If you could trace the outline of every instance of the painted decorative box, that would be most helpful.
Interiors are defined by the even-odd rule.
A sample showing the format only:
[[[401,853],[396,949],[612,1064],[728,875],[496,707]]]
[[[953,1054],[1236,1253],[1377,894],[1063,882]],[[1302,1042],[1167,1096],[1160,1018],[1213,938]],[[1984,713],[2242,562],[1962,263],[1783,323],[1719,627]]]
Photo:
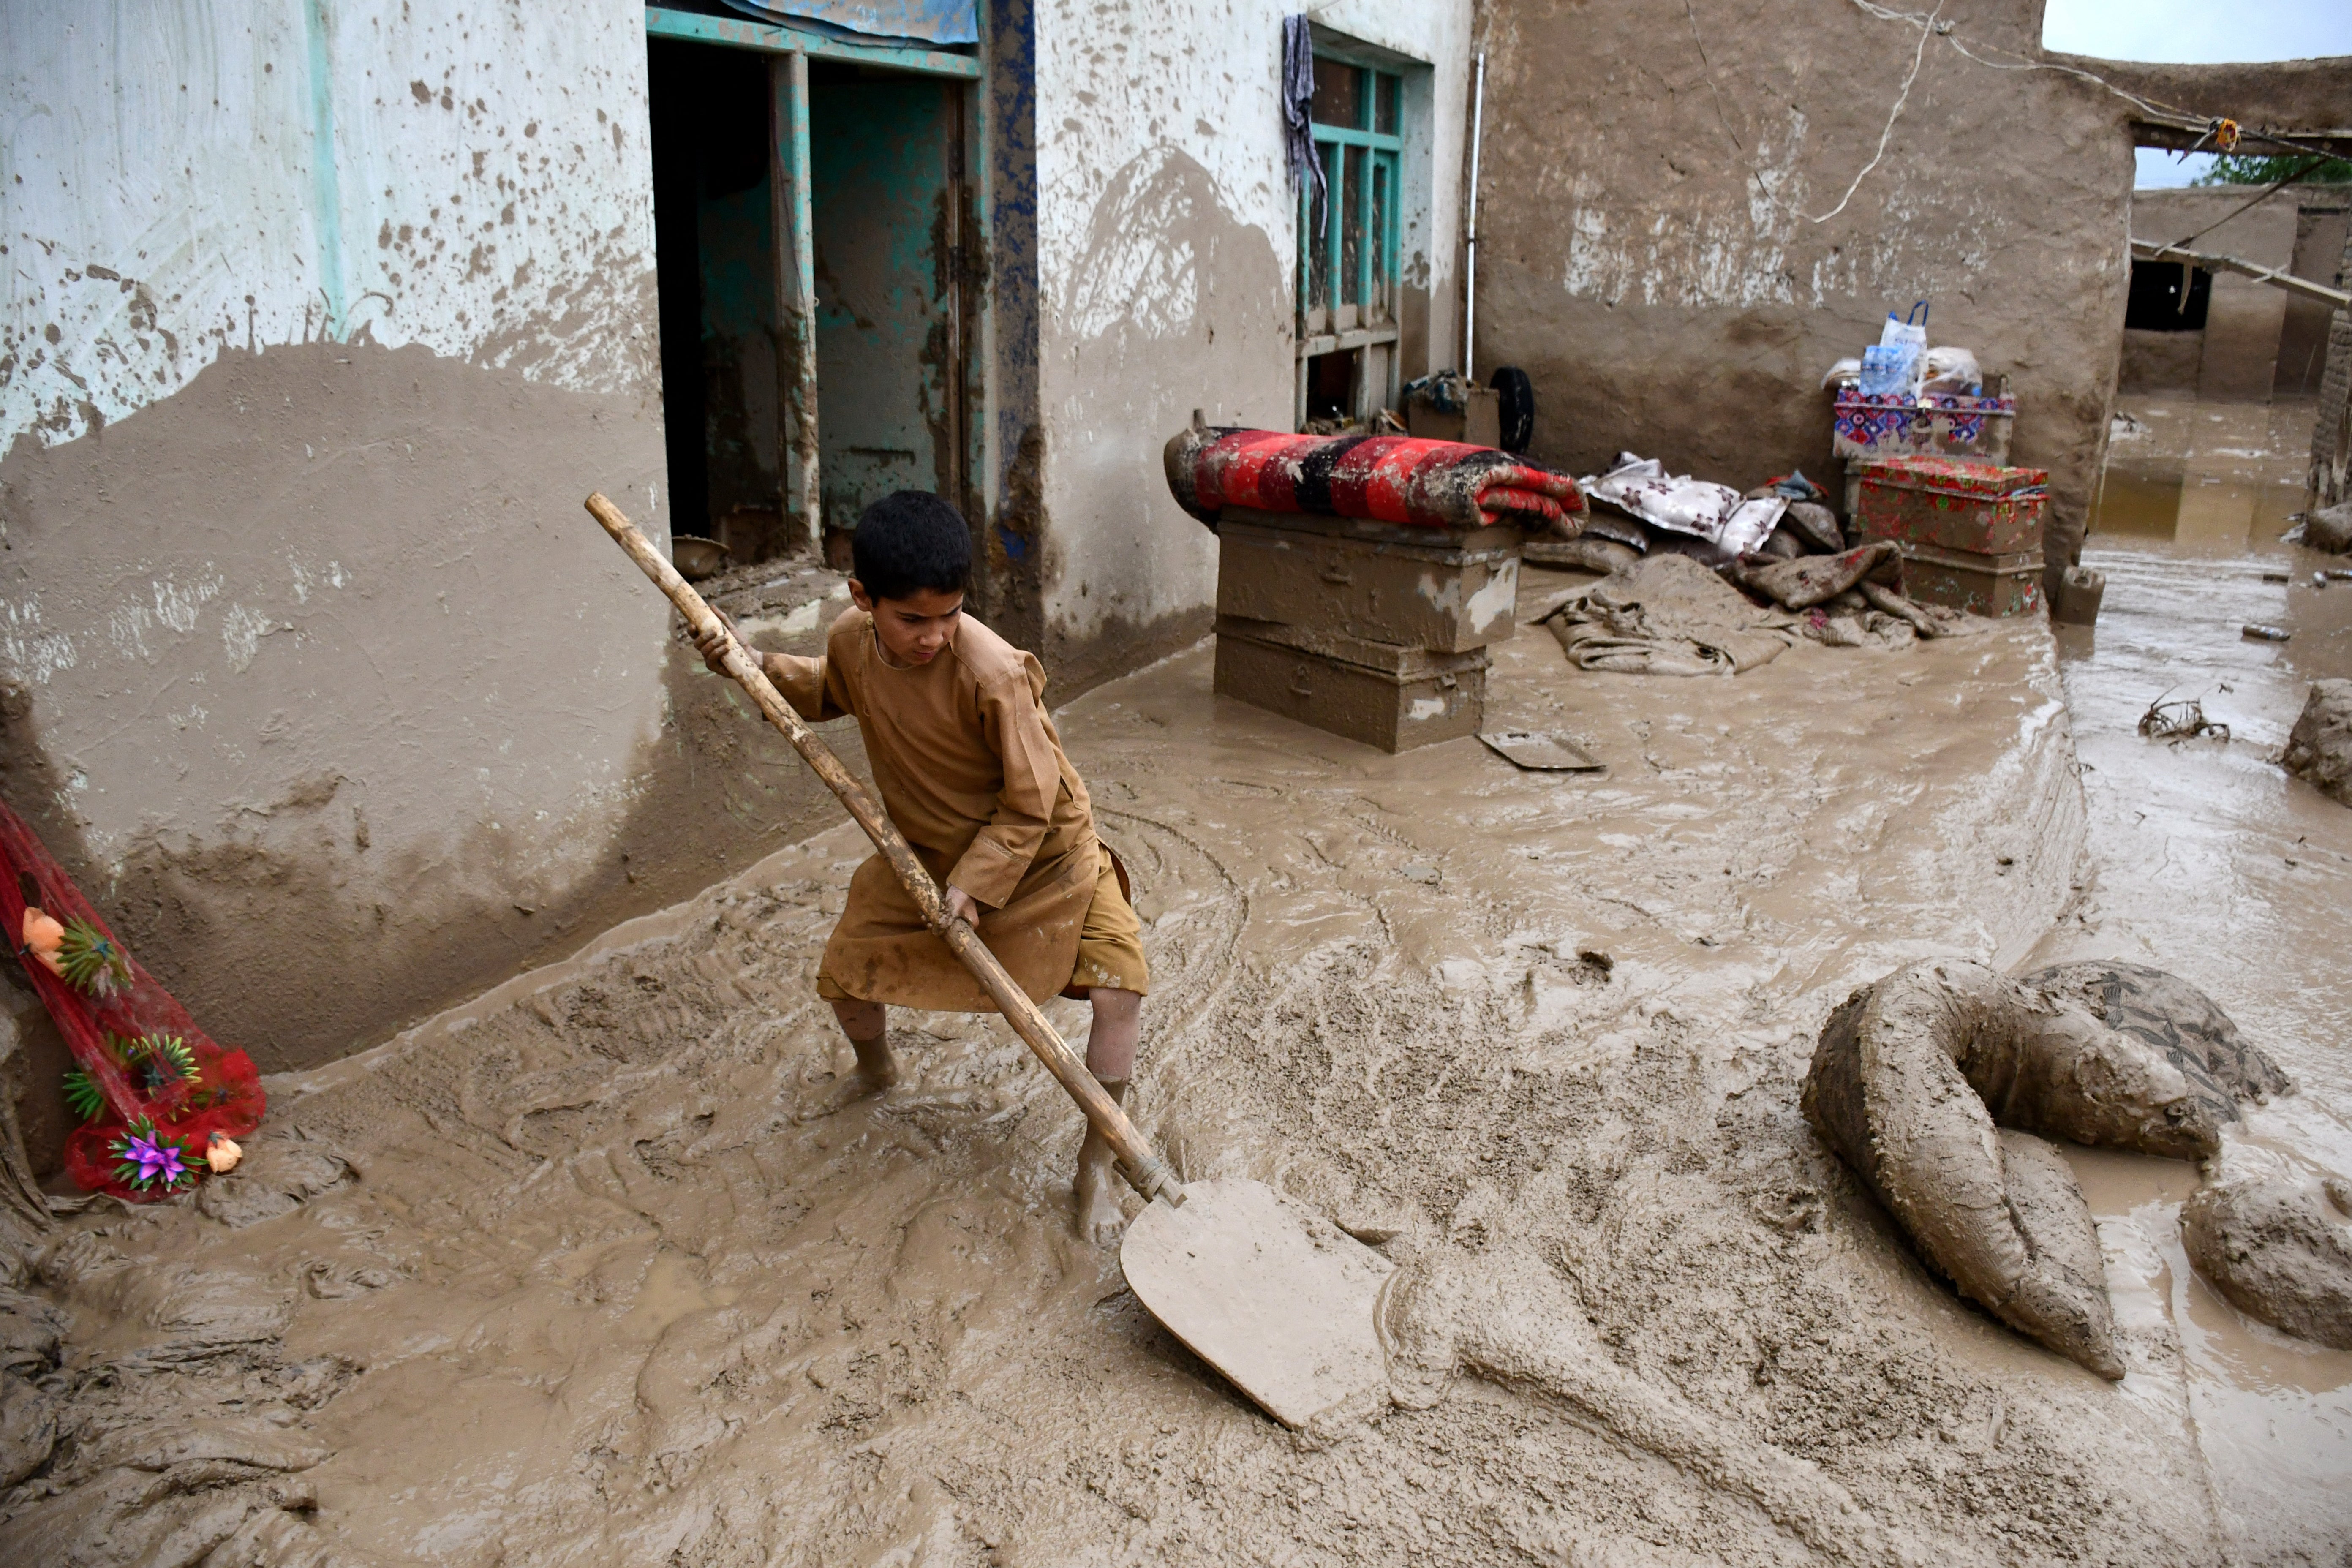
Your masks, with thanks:
[[[2047,502],[2046,471],[1930,457],[1878,459],[1853,465],[1849,473],[1859,488],[1852,525],[1859,539],[1894,541],[1904,550],[1906,590],[1915,598],[1989,616],[2021,615],[2042,607],[2042,529]]]
[[[1930,457],[1875,459],[1858,466],[1859,489],[1852,527],[1860,537],[1988,554],[2005,554],[2041,548],[2047,494],[2047,471]]]
[[[1968,456],[1996,465],[2007,462],[2016,412],[2016,399],[2002,390],[1980,395],[1939,393],[1866,395],[1854,386],[1840,386],[1834,398],[1833,454],[1845,460],[1890,457]]]

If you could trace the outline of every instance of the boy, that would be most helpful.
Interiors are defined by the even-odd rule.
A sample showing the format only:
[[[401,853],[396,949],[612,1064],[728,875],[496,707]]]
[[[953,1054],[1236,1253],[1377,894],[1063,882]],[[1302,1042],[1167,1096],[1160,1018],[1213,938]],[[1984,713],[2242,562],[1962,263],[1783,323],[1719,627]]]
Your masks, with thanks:
[[[867,507],[854,532],[853,605],[834,623],[820,658],[760,654],[764,673],[808,721],[856,716],[886,813],[943,888],[950,913],[967,921],[1030,996],[1084,995],[1093,1006],[1086,1064],[1116,1104],[1124,1099],[1149,976],[1122,868],[1095,835],[1088,793],[1065,753],[1041,697],[1046,680],[1039,662],[961,611],[971,563],[970,528],[955,508],[932,494],[902,490]],[[897,1084],[901,1070],[886,1036],[887,1004],[934,1011],[995,1011],[985,994],[925,921],[878,853],[854,872],[845,910],[826,946],[815,984],[833,1007],[858,1062],[827,1111]],[[1078,1233],[1100,1246],[1116,1241],[1123,1224],[1112,1151],[1089,1126],[1074,1180]],[[715,672],[723,648],[715,636],[696,644]]]

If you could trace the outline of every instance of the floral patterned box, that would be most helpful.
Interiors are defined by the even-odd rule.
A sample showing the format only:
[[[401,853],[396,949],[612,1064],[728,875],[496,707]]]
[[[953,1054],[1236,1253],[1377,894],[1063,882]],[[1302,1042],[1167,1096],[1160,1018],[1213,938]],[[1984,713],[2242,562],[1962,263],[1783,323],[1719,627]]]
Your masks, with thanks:
[[[2046,471],[1930,457],[1878,459],[1851,466],[1849,473],[1859,481],[1852,527],[1859,536],[1990,556],[2040,551],[2047,500]]]
[[[2007,462],[2016,411],[2016,398],[2004,393],[1986,395],[1934,393],[1867,395],[1852,386],[1840,386],[1834,399],[1833,455],[1847,461],[1880,458],[1929,456],[1969,457],[1997,465]]]

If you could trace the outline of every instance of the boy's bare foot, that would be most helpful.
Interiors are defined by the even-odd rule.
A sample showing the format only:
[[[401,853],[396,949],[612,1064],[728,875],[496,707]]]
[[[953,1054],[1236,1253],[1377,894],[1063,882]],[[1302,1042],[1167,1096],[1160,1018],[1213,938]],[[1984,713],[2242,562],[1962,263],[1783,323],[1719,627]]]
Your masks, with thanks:
[[[856,1066],[851,1072],[839,1078],[833,1089],[814,1107],[803,1113],[802,1120],[811,1120],[831,1115],[861,1100],[879,1094],[899,1083],[902,1075],[898,1057],[889,1046],[887,1034],[865,1040],[854,1039],[850,1042],[856,1056]]]
[[[1089,1124],[1079,1153],[1074,1184],[1076,1231],[1081,1239],[1099,1247],[1115,1247],[1120,1238],[1126,1222],[1119,1199],[1122,1178],[1117,1170],[1115,1154],[1108,1142]],[[1123,1102],[1127,1086],[1126,1080],[1102,1080],[1102,1086],[1116,1105]]]

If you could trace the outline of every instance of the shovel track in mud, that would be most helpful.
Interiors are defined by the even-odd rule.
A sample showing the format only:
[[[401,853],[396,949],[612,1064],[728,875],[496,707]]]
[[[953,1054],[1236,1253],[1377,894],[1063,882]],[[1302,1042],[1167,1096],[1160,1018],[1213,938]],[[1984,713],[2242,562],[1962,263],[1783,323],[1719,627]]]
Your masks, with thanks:
[[[318,1295],[299,1303],[302,1340],[357,1371],[289,1424],[337,1456],[318,1467],[347,1539],[418,1541],[425,1527],[401,1497],[429,1497],[443,1562],[697,1565],[864,1561],[937,1563],[1795,1564],[1824,1559],[1762,1508],[1535,1379],[1461,1377],[1429,1408],[1393,1408],[1320,1447],[1302,1447],[1244,1402],[1140,1310],[1109,1258],[1069,1238],[1067,1179],[1079,1119],[998,1020],[902,1018],[911,1085],[826,1120],[800,1120],[831,1087],[835,1030],[809,983],[859,843],[844,830],[689,905],[678,932],[577,963],[539,992],[396,1041],[360,1070],[330,1069],[284,1113],[355,1159],[365,1178],[243,1231],[202,1230],[209,1268],[253,1267],[281,1285],[326,1258],[358,1279],[352,1233],[382,1270],[372,1317]],[[1285,873],[1330,866],[1307,936],[1281,921],[1264,869],[1221,860],[1208,826],[1154,809],[1090,765],[1103,832],[1134,869],[1155,986],[1131,1106],[1189,1177],[1259,1176],[1385,1244],[1400,1263],[1541,1269],[1582,1306],[1591,1342],[1617,1373],[1844,1488],[1886,1534],[1949,1563],[2209,1561],[2210,1514],[2180,1433],[1986,1321],[1927,1277],[1798,1115],[1798,1083],[1820,1018],[1794,977],[1754,982],[1730,1026],[1678,1015],[1641,964],[1528,948],[1501,984],[1460,984],[1403,960],[1384,866],[1427,856],[1398,815],[1237,779],[1225,802],[1276,814]],[[1652,884],[1559,872],[1641,926],[1738,932],[1759,858],[1787,855],[1779,802],[1739,840],[1651,850]],[[1513,951],[1525,913],[1475,884],[1445,895],[1484,952]],[[69,1501],[19,1489],[0,1509],[34,1522]],[[1083,1035],[1084,1009],[1055,1004],[1065,1034]],[[244,1385],[201,1373],[223,1408]]]

